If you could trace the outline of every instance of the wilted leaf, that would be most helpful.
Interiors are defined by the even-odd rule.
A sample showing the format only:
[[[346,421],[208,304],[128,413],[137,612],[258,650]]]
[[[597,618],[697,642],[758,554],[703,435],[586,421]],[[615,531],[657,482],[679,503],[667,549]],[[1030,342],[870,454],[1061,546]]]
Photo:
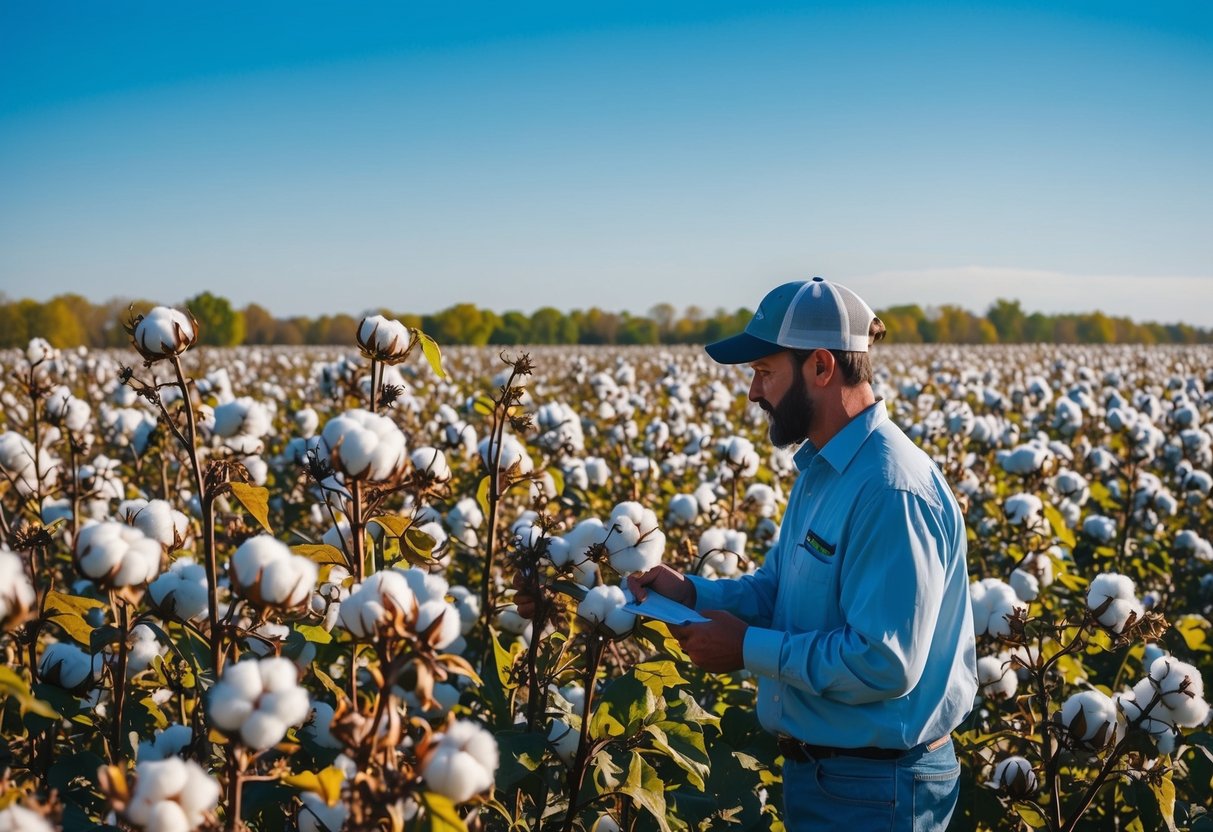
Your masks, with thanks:
[[[266,531],[272,534],[273,530],[269,524],[268,509],[269,492],[266,488],[233,481],[229,486],[232,494]]]

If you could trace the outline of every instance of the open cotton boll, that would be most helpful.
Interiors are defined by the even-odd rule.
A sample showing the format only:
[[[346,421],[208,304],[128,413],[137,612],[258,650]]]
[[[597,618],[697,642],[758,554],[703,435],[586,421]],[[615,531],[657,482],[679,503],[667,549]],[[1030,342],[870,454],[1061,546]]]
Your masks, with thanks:
[[[1087,605],[1101,625],[1116,633],[1122,632],[1131,619],[1138,620],[1144,613],[1144,608],[1135,595],[1135,584],[1130,577],[1116,573],[1102,573],[1092,581],[1087,594]]]
[[[394,625],[398,613],[411,620],[418,603],[402,570],[391,568],[375,573],[360,584],[355,585],[347,598],[341,604],[338,620],[338,625],[356,639],[365,640],[387,634]]]
[[[987,785],[1008,795],[1015,798],[1024,797],[1034,792],[1037,787],[1037,777],[1028,760],[1019,756],[1010,756],[1000,761],[995,767],[992,778]]]
[[[444,649],[461,636],[461,619],[458,610],[452,605],[442,600],[429,600],[419,605],[417,620],[415,626],[417,632],[422,633],[436,621],[441,620],[436,631],[430,640],[430,644],[436,649]]]
[[[168,648],[160,644],[153,629],[145,624],[138,624],[132,630],[127,640],[128,646],[126,671],[128,678],[148,668],[155,657],[164,655]]]
[[[680,527],[691,523],[698,516],[699,510],[698,502],[692,495],[683,493],[675,495],[670,499],[667,510],[666,521],[668,526]]]
[[[475,723],[468,720],[457,720],[441,735],[422,764],[421,771],[423,779],[430,788],[456,802],[463,802],[492,787],[499,762],[499,754],[497,742],[493,735]]]
[[[36,601],[36,593],[27,575],[22,558],[0,544],[0,631],[7,630],[10,624],[15,624],[24,619]]]
[[[323,798],[312,792],[304,792],[299,796],[302,804],[298,814],[298,826],[299,832],[338,832],[343,829],[349,814],[348,808],[343,800],[338,800],[335,805],[329,806]]]
[[[621,609],[627,602],[627,598],[620,587],[612,585],[600,585],[591,588],[578,606],[577,615],[594,626],[601,625],[616,637],[626,635],[634,629],[636,616]]]
[[[606,542],[609,554],[609,561],[613,569],[621,575],[645,571],[659,564],[664,553],[665,535],[658,527],[657,518],[653,511],[636,502],[624,502],[616,506],[607,525],[611,528],[611,533]]]
[[[197,335],[195,324],[191,316],[169,307],[157,306],[137,320],[132,337],[135,348],[148,360],[155,360],[182,353],[196,341]]]
[[[698,552],[701,565],[701,574],[705,577],[730,577],[740,574],[740,560],[745,551],[747,536],[744,532],[730,529],[710,528],[701,535],[698,544]]]
[[[449,590],[449,582],[440,574],[434,574],[418,567],[411,567],[401,572],[417,600],[419,604],[435,601],[443,601]]]
[[[1004,471],[1010,474],[1025,475],[1037,472],[1052,455],[1048,448],[1039,444],[1027,443],[1008,451],[999,451],[996,456],[997,461]]]
[[[534,469],[534,463],[523,445],[514,436],[507,435],[502,438],[500,445],[501,450],[498,470],[505,472],[517,466],[516,472],[521,475],[531,473]],[[492,437],[482,440],[478,445],[478,451],[485,469],[490,471],[493,457],[497,449],[497,444]]]
[[[1003,509],[1008,521],[1013,525],[1033,526],[1040,520],[1043,504],[1039,497],[1026,493],[1019,493],[1007,498],[1003,505]]]
[[[47,646],[43,652],[38,667],[38,677],[43,681],[69,691],[77,691],[92,683],[100,674],[103,657],[91,655],[75,645],[67,642],[57,642]]]
[[[166,501],[158,499],[148,501],[139,499],[124,501],[119,505],[116,515],[119,519],[141,530],[146,536],[155,540],[167,549],[179,548],[189,537],[189,520],[184,513],[176,510]]]
[[[611,471],[608,461],[600,457],[587,457],[585,460],[585,469],[589,487],[602,488],[610,481]]]
[[[1150,667],[1149,677],[1161,697],[1161,703],[1170,712],[1176,725],[1187,727],[1195,727],[1203,724],[1209,714],[1209,706],[1204,699],[1203,680],[1198,669],[1191,665],[1168,656],[1157,658]]]
[[[151,832],[189,832],[203,824],[207,814],[217,807],[220,794],[220,784],[195,762],[171,757],[166,759],[142,761],[137,764],[135,772],[136,785],[124,813],[128,821]]]
[[[1069,729],[1072,740],[1092,748],[1102,748],[1117,737],[1119,726],[1118,713],[1114,700],[1110,697],[1097,690],[1085,690],[1070,696],[1063,704],[1060,716],[1061,723]]]
[[[378,482],[388,480],[400,470],[406,459],[406,444],[404,435],[391,419],[362,409],[352,409],[330,420],[322,430],[320,451],[331,458],[334,468],[350,477]]]
[[[162,551],[160,543],[148,537],[140,530],[115,521],[107,521],[87,526],[79,531],[74,549],[75,562],[81,573],[104,589],[138,585],[152,580],[158,574]]]
[[[232,584],[236,592],[256,604],[281,607],[288,609],[298,607],[310,600],[318,579],[318,566],[309,559],[295,554],[283,543],[270,536],[262,534],[248,539],[238,547],[231,559]]]
[[[258,438],[266,436],[272,429],[271,417],[265,405],[250,397],[241,397],[229,402],[214,407],[214,433],[221,438],[228,438],[240,435]]]
[[[392,365],[399,363],[405,359],[414,343],[409,329],[399,321],[379,315],[364,317],[359,324],[356,339],[363,353],[370,358]]]
[[[436,482],[441,483],[447,482],[451,479],[452,473],[445,456],[441,450],[431,447],[421,447],[412,452],[410,460],[415,470]]]
[[[194,562],[192,558],[185,557],[178,559],[171,564],[169,570],[163,573],[149,584],[148,592],[154,604],[167,616],[184,621],[195,620],[205,615],[208,607],[206,568]]]
[[[1007,583],[995,578],[987,578],[969,585],[975,630],[977,636],[988,633],[996,637],[1007,637],[1010,633],[1010,618],[1014,617],[1016,610],[1025,610],[1025,606]]]
[[[1098,543],[1105,544],[1112,542],[1115,538],[1118,530],[1118,525],[1114,519],[1100,515],[1090,515],[1083,522],[1082,529],[1083,533],[1090,537]]]
[[[280,656],[260,659],[246,659],[226,667],[220,680],[209,692],[208,713],[213,724],[221,730],[239,737],[249,748],[259,751],[272,747],[283,739],[289,727],[301,725],[310,715],[310,703],[306,690],[299,686],[297,669],[289,659]]]
[[[567,765],[572,766],[580,740],[578,731],[561,718],[554,718],[551,723],[548,736],[548,743],[559,758]]]
[[[1018,686],[1018,677],[1012,666],[1012,662],[1002,656],[985,656],[977,660],[977,669],[979,690],[981,694],[992,699],[1008,699],[1016,693]]]
[[[193,736],[192,731],[188,726],[177,724],[171,724],[165,728],[157,730],[152,740],[140,742],[137,749],[137,758],[139,762],[161,760],[179,755],[182,750],[192,742]]]

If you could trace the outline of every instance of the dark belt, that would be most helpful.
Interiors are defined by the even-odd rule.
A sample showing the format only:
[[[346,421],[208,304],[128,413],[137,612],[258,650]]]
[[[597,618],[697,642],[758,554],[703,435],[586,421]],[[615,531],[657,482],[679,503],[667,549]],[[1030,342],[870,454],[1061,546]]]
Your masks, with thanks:
[[[846,748],[823,746],[803,742],[787,736],[781,736],[777,738],[778,749],[785,758],[798,762],[806,762],[810,760],[820,760],[838,757],[853,757],[877,760],[896,760],[904,756],[914,749],[903,750],[872,747]],[[947,736],[926,744],[927,751],[934,751],[946,743],[951,737]]]

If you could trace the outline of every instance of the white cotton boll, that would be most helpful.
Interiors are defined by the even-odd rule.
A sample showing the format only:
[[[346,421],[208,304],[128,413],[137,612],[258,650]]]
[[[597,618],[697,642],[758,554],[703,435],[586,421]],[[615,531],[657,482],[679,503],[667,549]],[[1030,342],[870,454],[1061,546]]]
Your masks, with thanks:
[[[221,438],[229,438],[237,436],[245,436],[258,439],[268,434],[273,427],[269,412],[263,404],[249,397],[242,397],[214,407],[214,433]]]
[[[310,559],[294,554],[287,545],[268,535],[262,534],[248,539],[233,553],[230,566],[233,588],[242,596],[257,604],[293,608],[300,606],[309,600],[318,579],[318,566]]]
[[[1010,585],[996,578],[987,578],[969,585],[976,636],[988,634],[1000,638],[1010,635],[1010,618],[1014,617],[1017,610],[1022,611],[1026,609]]]
[[[409,330],[399,321],[378,315],[362,318],[358,328],[356,340],[366,355],[391,364],[396,364],[403,360],[414,343]]]
[[[554,718],[549,729],[548,738],[548,743],[559,758],[567,765],[572,766],[580,740],[579,732],[562,719]]]
[[[421,447],[412,452],[410,460],[415,470],[424,474],[436,482],[442,483],[447,482],[451,479],[452,473],[445,456],[441,450],[431,447]]]
[[[495,620],[497,627],[502,631],[511,635],[528,637],[532,630],[532,622],[518,613],[517,606],[512,603],[502,608],[497,614]]]
[[[41,680],[70,691],[76,690],[93,680],[100,669],[101,656],[95,657],[73,644],[65,642],[57,642],[47,646],[41,657],[38,668],[38,675]]]
[[[606,541],[611,567],[621,575],[645,571],[659,564],[665,547],[665,535],[658,527],[655,512],[636,502],[624,502],[615,507],[607,524],[613,531]]]
[[[6,629],[10,623],[15,623],[22,619],[36,602],[36,594],[27,574],[21,557],[0,545],[0,630]]]
[[[154,631],[145,624],[138,624],[132,629],[128,642],[127,665],[126,672],[129,677],[148,668],[155,657],[162,655],[167,651],[167,647],[160,644]]]
[[[1150,667],[1149,678],[1155,683],[1163,705],[1175,716],[1175,723],[1185,727],[1195,727],[1202,724],[1208,713],[1209,707],[1204,701],[1203,680],[1198,669],[1191,665],[1167,656],[1156,659]]]
[[[1117,633],[1122,632],[1131,618],[1138,620],[1144,613],[1144,609],[1135,594],[1135,585],[1131,578],[1117,573],[1105,573],[1098,576],[1092,581],[1087,594],[1087,605],[1101,625]]]
[[[292,681],[290,687],[264,693],[258,701],[257,709],[275,716],[287,725],[300,725],[310,716],[311,707],[307,692]]]
[[[689,524],[698,516],[699,510],[698,501],[691,494],[677,494],[669,500],[667,515],[667,525],[676,526],[683,526]]]
[[[441,735],[436,745],[422,765],[422,776],[430,788],[458,803],[463,802],[492,787],[495,773],[499,764],[499,753],[496,740],[493,735],[475,723],[467,720],[457,720]]]
[[[342,742],[332,735],[331,728],[335,712],[332,706],[322,701],[312,703],[310,715],[300,730],[300,734],[309,739],[317,746],[327,749],[339,749],[344,747]]]
[[[340,800],[333,806],[329,806],[319,795],[311,792],[305,792],[300,795],[302,805],[298,814],[299,832],[340,832],[343,828],[348,817],[349,811],[345,803]]]
[[[1031,765],[1025,758],[1017,756],[1006,757],[996,765],[992,779],[988,785],[1013,797],[1024,797],[1034,792],[1037,787],[1037,777]]]
[[[502,438],[500,445],[501,450],[498,471],[508,471],[516,466],[516,472],[521,475],[531,473],[534,469],[534,463],[521,442],[513,436],[507,435]],[[485,469],[490,470],[492,459],[497,450],[497,443],[490,437],[481,441],[478,446],[478,451]]]
[[[609,465],[605,459],[598,457],[587,457],[585,460],[585,469],[589,487],[602,488],[609,482],[611,473]]]
[[[1116,737],[1118,726],[1118,714],[1116,706],[1112,698],[1097,690],[1085,690],[1071,696],[1063,703],[1060,720],[1070,731],[1073,739],[1090,747],[1101,748]]]
[[[122,502],[117,509],[116,516],[121,520],[139,529],[148,537],[157,541],[164,547],[168,548],[184,542],[188,535],[189,527],[188,517],[176,510],[165,500],[130,500]]]
[[[160,544],[137,529],[115,521],[108,521],[84,527],[79,533],[74,550],[76,563],[82,573],[104,589],[138,585],[153,579],[158,574],[162,551]]]
[[[147,358],[165,357],[182,353],[195,342],[197,336],[192,318],[176,309],[158,306],[151,310],[136,324],[133,335],[133,341],[138,350]]]
[[[437,641],[432,643],[435,648],[441,650],[448,646],[461,635],[461,620],[457,609],[447,602],[440,600],[431,600],[420,604],[416,626],[417,633],[423,632],[441,617],[441,621],[437,634]]]
[[[1026,602],[1034,601],[1038,596],[1040,589],[1040,582],[1038,577],[1034,574],[1021,568],[1016,568],[1010,575],[1009,582],[1019,599]]]
[[[1026,493],[1019,493],[1008,498],[1004,503],[1003,509],[1008,521],[1013,525],[1021,525],[1030,526],[1039,519],[1044,505],[1038,496]]]
[[[449,590],[449,583],[442,575],[430,573],[418,567],[411,567],[401,572],[417,600],[418,604],[434,601],[443,601]]]
[[[332,459],[334,468],[353,478],[380,482],[390,479],[403,465],[406,459],[406,447],[404,435],[390,418],[359,409],[352,409],[330,420],[322,430],[320,452]]]
[[[301,436],[305,439],[313,437],[319,426],[319,417],[316,411],[309,407],[305,407],[296,412],[292,418]]]
[[[41,815],[15,803],[0,811],[0,832],[54,832],[53,826]]]
[[[577,614],[593,626],[601,625],[615,636],[622,636],[631,632],[635,624],[635,615],[621,609],[628,601],[621,587],[610,585],[600,585],[590,589],[578,606]]]
[[[348,598],[342,602],[338,618],[338,625],[347,631],[356,639],[371,639],[393,623],[396,610],[409,616],[417,603],[408,581],[402,571],[394,568],[377,572],[361,584],[354,586]]]
[[[169,570],[163,573],[149,585],[148,592],[154,604],[167,616],[181,620],[195,620],[205,615],[208,607],[206,568],[189,558],[180,558],[171,564]]]
[[[187,726],[176,724],[172,724],[162,730],[157,730],[152,741],[144,741],[139,743],[137,751],[137,757],[140,762],[160,760],[179,755],[183,749],[191,743],[193,739],[192,730]]]
[[[981,694],[992,699],[1007,699],[1015,695],[1018,687],[1018,678],[1012,667],[1012,663],[1008,660],[1001,656],[987,656],[979,659],[977,663],[978,683]]]
[[[1010,474],[1025,475],[1037,472],[1052,455],[1047,447],[1030,443],[1017,446],[1013,450],[997,452],[997,460],[1003,470]]]
[[[310,712],[307,694],[297,683],[298,673],[291,660],[281,657],[249,659],[227,666],[218,684],[209,691],[208,714],[214,726],[229,733],[238,733],[245,745],[258,752],[273,746],[283,739],[289,726],[302,724]]]
[[[450,594],[454,599],[455,605],[460,617],[460,631],[462,635],[467,635],[474,628],[480,617],[481,610],[480,597],[464,586],[455,586],[450,589]]]
[[[258,750],[264,750],[274,746],[285,737],[288,725],[275,714],[257,709],[250,713],[240,726],[239,733],[242,742],[250,748]]]
[[[1100,515],[1090,515],[1083,521],[1082,532],[1100,544],[1110,543],[1115,539],[1118,529],[1116,521],[1111,518]]]

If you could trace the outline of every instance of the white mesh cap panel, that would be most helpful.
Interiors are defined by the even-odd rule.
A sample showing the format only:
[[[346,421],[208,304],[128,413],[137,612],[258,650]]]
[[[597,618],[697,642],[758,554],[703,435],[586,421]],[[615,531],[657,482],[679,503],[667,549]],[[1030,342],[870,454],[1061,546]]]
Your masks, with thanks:
[[[819,279],[805,282],[788,306],[781,326],[778,343],[783,346],[795,349],[815,349],[820,348],[864,352],[868,350],[870,325],[874,315],[866,303],[848,289]]]

